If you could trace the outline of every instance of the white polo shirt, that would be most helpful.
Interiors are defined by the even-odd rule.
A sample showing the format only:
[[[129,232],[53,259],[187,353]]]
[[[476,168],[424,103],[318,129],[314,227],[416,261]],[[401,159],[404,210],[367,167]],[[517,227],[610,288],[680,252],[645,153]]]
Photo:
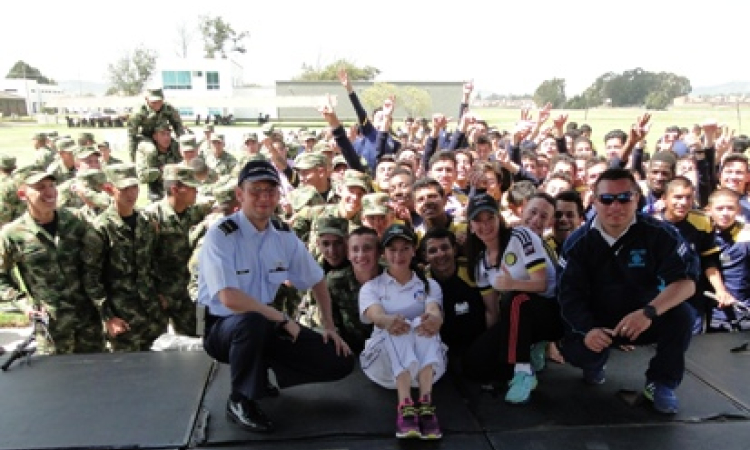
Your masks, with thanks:
[[[396,314],[404,316],[408,320],[412,320],[422,315],[425,311],[427,303],[437,303],[442,309],[442,292],[439,285],[433,279],[428,279],[429,287],[429,293],[426,292],[424,282],[412,271],[412,278],[403,286],[385,271],[381,275],[365,283],[360,290],[359,301],[360,320],[365,324],[373,323],[365,315],[365,311],[371,306],[375,304],[381,305],[387,314]]]

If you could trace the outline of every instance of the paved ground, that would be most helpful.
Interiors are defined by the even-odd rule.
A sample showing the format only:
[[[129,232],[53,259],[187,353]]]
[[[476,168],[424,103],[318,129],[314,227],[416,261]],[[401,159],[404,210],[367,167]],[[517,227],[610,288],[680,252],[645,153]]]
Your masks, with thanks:
[[[20,341],[30,334],[31,330],[31,326],[27,328],[0,328],[0,348],[4,349],[7,352],[12,351]],[[3,350],[0,350],[0,354],[2,354]]]

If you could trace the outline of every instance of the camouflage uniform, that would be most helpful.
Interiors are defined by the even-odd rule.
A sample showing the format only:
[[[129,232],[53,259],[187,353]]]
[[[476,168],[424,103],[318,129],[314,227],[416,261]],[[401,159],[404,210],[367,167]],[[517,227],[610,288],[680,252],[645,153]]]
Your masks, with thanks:
[[[45,170],[55,161],[56,157],[55,153],[51,150],[45,147],[41,147],[35,151],[35,155],[34,164],[45,169]]]
[[[84,174],[78,173],[75,178],[70,179],[58,185],[58,198],[57,202],[59,207],[77,208],[82,208],[89,204],[94,211],[98,210],[101,211],[109,206],[111,199],[106,193],[102,192],[102,187],[107,178],[103,172],[97,169],[90,169]],[[76,150],[76,159],[83,159],[99,151],[92,147],[81,147]]]
[[[372,325],[364,325],[360,319],[358,298],[361,285],[357,280],[350,264],[345,267],[329,271],[326,275],[326,280],[332,303],[333,321],[340,335],[355,353],[360,353],[364,347],[364,343],[372,333]]]
[[[5,173],[6,172],[12,172],[16,167],[16,157],[8,155],[2,154],[0,157],[0,169],[5,172],[0,172],[0,183],[6,180],[11,179],[10,175]]]
[[[138,178],[141,183],[147,184],[149,200],[153,202],[157,201],[164,197],[164,192],[162,174],[163,167],[168,164],[179,164],[183,159],[179,151],[179,145],[177,141],[172,140],[171,144],[165,152],[159,151],[155,145],[149,142],[144,142],[138,145],[138,152],[136,156],[136,170]]]
[[[40,167],[33,164],[20,167],[13,171],[10,178],[0,182],[0,227],[22,216],[27,209],[26,203],[18,197],[17,192],[21,182],[29,172],[42,170]]]
[[[226,150],[222,150],[221,154],[217,157],[215,154],[213,149],[204,152],[204,159],[209,168],[212,169],[220,176],[231,174],[238,164],[237,159]],[[219,141],[224,142],[224,135],[218,134],[212,137],[212,141]]]
[[[85,219],[91,222],[100,214],[111,205],[112,200],[107,194],[103,192],[103,186],[107,181],[107,177],[103,171],[96,169],[89,169],[78,173],[76,177],[78,181],[78,188],[83,189],[83,197],[89,200],[82,205],[79,209],[80,215]],[[81,196],[77,197],[82,200]]]
[[[94,220],[93,225],[86,234],[83,250],[85,265],[83,283],[87,293],[96,305],[104,322],[116,317],[128,322],[129,330],[114,337],[107,336],[114,351],[148,351],[152,343],[162,333],[163,315],[156,293],[152,264],[157,235],[157,227],[141,212],[135,211],[135,225],[134,230],[124,221],[113,204]],[[137,184],[134,165],[110,165],[107,172],[112,182],[119,190]]]
[[[136,108],[134,112],[130,117],[128,121],[127,128],[129,144],[129,153],[132,161],[136,161],[136,150],[140,142],[143,140],[151,141],[153,135],[157,128],[157,124],[168,121],[177,136],[181,136],[185,131],[178,110],[165,101],[159,111],[154,111],[145,103]],[[148,96],[155,99],[159,96],[163,101],[163,91],[160,89],[148,89]]]
[[[317,260],[320,255],[316,243],[317,238],[316,219],[324,217],[343,217],[344,206],[341,200],[336,204],[330,204],[318,206],[306,207],[302,208],[295,216],[292,224],[292,228],[299,238],[306,243],[311,252]],[[361,187],[366,193],[369,185],[369,176],[355,170],[346,170],[343,182],[344,186]],[[349,232],[362,226],[361,219],[361,210],[355,213],[349,220]]]
[[[109,166],[113,165],[122,164],[125,162],[115,157],[110,155],[109,161],[105,161],[103,157],[100,161],[101,168],[104,169]]]
[[[45,354],[88,353],[105,351],[101,320],[94,304],[87,296],[81,283],[83,272],[83,256],[81,251],[89,224],[69,210],[59,208],[56,212],[57,230],[55,237],[50,236],[44,228],[37,224],[28,212],[2,229],[0,233],[0,296],[5,300],[12,300],[24,311],[30,310],[32,304],[47,312],[49,319],[48,329],[51,339],[47,339],[44,333],[38,331],[37,336],[40,352]],[[50,175],[40,172],[33,172],[26,180],[30,183],[35,183]],[[23,292],[10,273],[16,267],[24,287]]]
[[[202,221],[210,210],[210,205],[194,205],[187,208],[182,214],[178,215],[169,203],[169,196],[148,206],[146,212],[149,219],[158,225],[157,241],[154,251],[154,274],[156,281],[156,292],[166,306],[162,330],[166,332],[167,318],[172,319],[175,330],[178,334],[194,336],[196,331],[195,326],[195,307],[189,296],[188,287],[190,276],[188,266],[192,251],[189,239],[190,228]],[[179,181],[186,185],[197,188],[198,184],[194,177],[194,171],[190,168],[177,165],[167,165],[164,169],[164,179]]]
[[[66,167],[62,159],[58,156],[52,163],[47,166],[46,171],[51,174],[54,175],[58,183],[62,183],[75,177],[76,171],[75,166],[70,168]],[[64,138],[57,141],[58,148],[58,152],[75,152],[75,141],[70,138]]]
[[[295,168],[298,169],[304,170],[327,165],[327,161],[326,156],[319,152],[306,152],[299,155],[295,160]],[[336,192],[336,188],[329,178],[328,182],[330,189],[324,197],[325,204],[336,204],[340,199]],[[369,188],[365,188],[367,192]]]

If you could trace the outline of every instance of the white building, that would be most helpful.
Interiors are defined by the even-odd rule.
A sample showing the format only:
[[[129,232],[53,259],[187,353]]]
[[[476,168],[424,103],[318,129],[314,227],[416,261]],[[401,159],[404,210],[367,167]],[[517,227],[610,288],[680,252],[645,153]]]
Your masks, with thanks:
[[[26,79],[6,79],[0,80],[0,90],[23,97],[26,102],[26,109],[29,114],[36,114],[41,112],[44,107],[49,101],[63,96],[63,91],[58,85],[40,84],[36,80]]]

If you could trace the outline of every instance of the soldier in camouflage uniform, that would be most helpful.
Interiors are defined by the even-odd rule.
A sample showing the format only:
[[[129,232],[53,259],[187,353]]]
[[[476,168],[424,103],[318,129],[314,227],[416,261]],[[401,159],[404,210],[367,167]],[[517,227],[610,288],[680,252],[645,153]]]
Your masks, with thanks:
[[[156,223],[158,228],[158,237],[154,252],[154,273],[156,281],[156,291],[166,318],[171,319],[175,330],[179,334],[194,336],[196,332],[195,323],[195,307],[189,296],[188,287],[190,276],[188,266],[192,251],[189,238],[190,229],[202,221],[212,208],[210,204],[195,205],[199,183],[195,178],[193,169],[175,164],[167,164],[163,171],[164,188],[167,194],[164,199],[148,206],[146,212],[150,220]],[[162,324],[164,332],[167,325],[166,320]]]
[[[57,141],[58,157],[47,167],[46,171],[51,174],[57,179],[58,183],[62,183],[75,177],[76,169],[75,158],[74,154],[76,150],[76,144],[74,140],[70,138],[64,138]]]
[[[382,193],[371,193],[364,196],[362,200],[362,224],[375,230],[378,236],[382,238],[384,232],[394,221],[394,215],[389,205],[390,198],[388,194]]]
[[[224,149],[225,145],[224,136],[223,134],[214,134],[211,139],[211,143],[212,149],[204,153],[203,157],[208,167],[216,172],[219,177],[232,173],[238,163],[236,158]]]
[[[336,204],[338,200],[337,193],[329,176],[326,156],[317,152],[309,152],[303,153],[297,157],[294,164],[297,175],[299,179],[299,186],[303,186],[307,185],[315,187],[326,203],[331,204]]]
[[[110,197],[101,190],[101,185],[96,189],[92,189],[76,177],[66,180],[58,185],[58,206],[78,209],[88,204],[93,208],[103,209],[109,206],[110,202]],[[84,172],[93,169],[100,170],[99,157],[98,149],[90,147],[77,147],[74,152],[76,172]]]
[[[111,155],[111,149],[109,143],[106,141],[100,141],[96,146],[99,151],[101,155],[100,162],[102,169],[104,169],[109,165],[122,164],[123,161]]]
[[[33,164],[17,167],[11,174],[9,179],[0,182],[0,227],[20,217],[27,209],[25,202],[19,196],[17,191],[28,173],[34,171],[40,171],[43,169]]]
[[[55,160],[56,155],[47,145],[48,140],[46,134],[42,133],[35,133],[32,138],[33,144],[35,151],[34,164],[45,169]]]
[[[200,185],[198,192],[200,196],[211,196],[214,189],[219,183],[220,179],[216,172],[208,167],[201,157],[197,157],[192,160],[188,166],[192,168],[195,172],[195,178],[199,181]]]
[[[158,125],[164,122],[168,122],[178,137],[185,133],[185,129],[183,125],[178,111],[170,104],[164,101],[163,89],[153,88],[147,90],[147,94],[145,98],[145,103],[135,108],[134,112],[129,118],[127,127],[129,146],[129,152],[132,162],[136,162],[136,150],[140,142],[145,141],[151,141]]]
[[[11,174],[16,168],[16,157],[4,154],[0,154],[0,183],[11,178]]]
[[[88,296],[93,300],[104,322],[108,339],[114,351],[142,351],[149,350],[153,342],[162,333],[163,314],[155,289],[153,258],[157,240],[157,226],[135,207],[138,198],[139,188],[134,165],[128,164],[109,165],[106,171],[110,183],[108,190],[113,199],[112,205],[95,219],[84,240],[83,252],[85,265],[83,283]]]
[[[192,300],[196,302],[198,291],[198,258],[205,235],[210,225],[220,218],[228,216],[236,211],[239,206],[236,195],[236,185],[231,185],[227,184],[219,187],[213,191],[214,205],[214,210],[201,222],[190,230],[189,239],[190,245],[192,249],[192,255],[189,262],[190,280],[188,288]]]
[[[199,151],[199,152],[203,153],[207,151],[210,151],[211,147],[211,136],[214,131],[214,126],[210,124],[203,129],[203,137],[196,141],[196,145]]]
[[[369,178],[366,174],[350,169],[345,174],[342,188],[343,196],[337,204],[330,204],[303,208],[295,216],[292,227],[299,238],[306,243],[316,260],[320,255],[315,244],[317,239],[317,230],[315,224],[317,219],[323,217],[340,217],[348,220],[350,231],[362,226],[361,219],[361,199],[369,190]]]
[[[89,224],[69,210],[56,208],[56,186],[54,176],[44,172],[29,172],[18,191],[29,207],[26,213],[0,230],[0,298],[13,303],[28,315],[44,314],[48,316],[49,340],[45,333],[38,332],[37,339],[41,354],[53,354],[102,352],[104,348],[101,320],[94,304],[86,294],[82,285],[83,261],[81,250]],[[15,267],[22,282],[18,284],[11,275]]]
[[[105,192],[105,185],[107,182],[107,176],[102,170],[96,169],[86,169],[77,173],[76,178],[78,187],[86,193],[88,193],[78,197],[84,201],[84,205],[80,207],[79,212],[83,218],[91,222],[111,204],[111,199],[107,198]]]
[[[148,197],[151,202],[156,202],[164,197],[164,190],[162,174],[163,167],[168,164],[179,164],[183,158],[179,151],[179,146],[178,142],[172,139],[170,132],[171,128],[168,122],[161,122],[155,126],[156,130],[152,136],[154,142],[143,142],[138,145],[138,151],[136,157],[136,171],[140,182],[147,184],[148,190]]]

